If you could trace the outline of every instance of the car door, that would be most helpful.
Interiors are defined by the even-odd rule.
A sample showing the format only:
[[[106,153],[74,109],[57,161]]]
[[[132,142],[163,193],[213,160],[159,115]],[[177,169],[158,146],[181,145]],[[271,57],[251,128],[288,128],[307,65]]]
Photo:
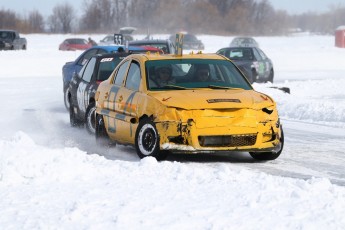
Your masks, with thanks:
[[[117,138],[125,142],[130,143],[134,143],[135,131],[137,126],[137,122],[134,122],[139,119],[137,113],[138,104],[137,104],[140,93],[139,90],[141,82],[141,78],[140,65],[138,61],[132,60],[129,66],[126,78],[124,80],[124,86],[120,88],[117,96],[116,103],[119,112],[115,118],[117,126],[118,134]]]
[[[114,75],[107,86],[104,90],[104,94],[101,95],[104,97],[103,104],[103,108],[104,120],[107,132],[110,137],[114,139],[118,140],[119,133],[117,128],[118,124],[117,122],[116,116],[121,116],[121,112],[119,108],[118,99],[118,94],[121,87],[123,87],[124,80],[127,74],[128,68],[130,61],[126,60],[118,66]]]
[[[256,63],[254,63],[255,69],[256,67],[257,75],[258,75],[260,80],[263,80],[265,78],[267,71],[267,67],[265,61],[259,52],[257,48],[253,48],[253,53],[255,57],[256,61]]]
[[[78,117],[83,118],[85,117],[86,110],[89,104],[89,96],[90,92],[89,91],[91,79],[92,79],[95,71],[95,66],[97,62],[97,57],[92,57],[83,69],[81,78],[76,90],[77,104],[77,109]]]
[[[111,86],[107,89],[106,96],[103,107],[105,108],[107,116],[105,118],[105,122],[108,133],[108,135],[120,142],[127,143],[134,143],[135,129],[137,125],[134,119],[138,119],[136,113],[138,97],[138,92],[141,82],[141,76],[139,62],[128,60],[119,66],[114,76]]]
[[[270,74],[271,64],[270,60],[266,55],[261,49],[257,48],[258,51],[262,59],[265,66],[265,70],[264,77],[266,79],[268,79]]]

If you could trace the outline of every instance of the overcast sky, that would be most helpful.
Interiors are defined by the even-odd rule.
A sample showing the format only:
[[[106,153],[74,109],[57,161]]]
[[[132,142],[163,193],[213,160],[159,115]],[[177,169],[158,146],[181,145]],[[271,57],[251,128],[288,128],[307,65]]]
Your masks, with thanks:
[[[35,9],[39,11],[43,16],[49,16],[52,12],[52,8],[58,4],[69,2],[69,4],[73,5],[75,9],[77,14],[80,15],[81,11],[82,4],[85,0],[75,0],[71,1],[57,0],[0,0],[0,9],[9,9],[14,11],[17,13],[24,15]],[[317,12],[324,12],[330,9],[330,6],[340,5],[345,6],[344,0],[269,0],[272,4],[275,9],[281,9],[286,11],[291,14],[297,14],[310,11]]]

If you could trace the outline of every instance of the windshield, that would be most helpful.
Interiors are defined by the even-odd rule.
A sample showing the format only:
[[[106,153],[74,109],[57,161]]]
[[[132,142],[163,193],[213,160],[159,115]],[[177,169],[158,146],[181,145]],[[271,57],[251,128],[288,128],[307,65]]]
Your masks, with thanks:
[[[251,90],[252,88],[245,78],[231,62],[226,60],[200,59],[182,59],[178,60],[164,60],[146,61],[146,67],[147,84],[149,90],[176,90],[205,88],[214,89],[225,89],[238,88],[247,90]]]

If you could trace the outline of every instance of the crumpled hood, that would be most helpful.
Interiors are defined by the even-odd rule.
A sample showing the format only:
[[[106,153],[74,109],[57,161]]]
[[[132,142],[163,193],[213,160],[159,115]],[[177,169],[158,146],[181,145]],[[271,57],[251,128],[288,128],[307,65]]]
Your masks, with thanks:
[[[259,109],[276,104],[271,98],[266,95],[253,90],[232,89],[228,90],[212,89],[203,89],[201,90],[176,90],[160,92],[150,92],[150,96],[154,97],[163,104],[169,107],[181,108],[189,110],[196,109],[213,109],[236,108],[255,108]]]

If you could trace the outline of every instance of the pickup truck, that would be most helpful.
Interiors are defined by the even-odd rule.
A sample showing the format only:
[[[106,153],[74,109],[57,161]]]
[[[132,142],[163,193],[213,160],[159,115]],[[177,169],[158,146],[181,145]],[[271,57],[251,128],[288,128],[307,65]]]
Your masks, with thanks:
[[[27,48],[27,41],[25,38],[21,38],[18,32],[13,30],[0,30],[0,50],[15,50],[19,49],[26,50]]]

